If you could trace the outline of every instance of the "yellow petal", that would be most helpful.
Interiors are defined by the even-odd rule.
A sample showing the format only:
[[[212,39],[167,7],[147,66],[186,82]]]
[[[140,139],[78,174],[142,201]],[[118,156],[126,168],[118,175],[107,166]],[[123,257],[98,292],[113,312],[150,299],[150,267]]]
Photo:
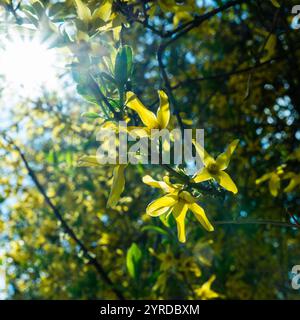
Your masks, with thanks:
[[[177,225],[178,237],[179,241],[183,243],[186,242],[185,227],[185,219],[188,208],[188,206],[185,202],[181,201],[174,206],[173,210],[173,214]]]
[[[293,191],[298,184],[300,184],[300,183],[299,179],[298,181],[294,178],[292,178],[289,183],[289,184],[284,190],[284,192],[289,192]]]
[[[215,275],[212,275],[208,281],[204,283],[201,287],[195,290],[196,295],[202,300],[205,300],[212,299],[220,297],[220,294],[219,294],[211,289],[211,286],[214,281],[215,281],[216,277]]]
[[[269,182],[269,189],[272,196],[276,197],[280,188],[280,179],[278,175],[274,173],[272,173]]]
[[[108,200],[107,205],[107,207],[114,207],[117,203],[118,202],[123,191],[125,186],[125,180],[124,171],[126,167],[126,165],[118,165],[114,168],[113,173],[113,182]]]
[[[158,91],[160,102],[160,103],[159,107],[157,111],[157,120],[159,124],[160,129],[163,129],[167,127],[170,119],[170,111],[168,98],[165,92],[161,90]]]
[[[179,198],[183,200],[187,203],[192,203],[196,202],[196,199],[187,191],[182,191],[178,193]]]
[[[108,121],[104,122],[101,126],[101,128],[106,129],[111,129],[117,131],[118,127],[116,123],[112,121]]]
[[[261,178],[257,179],[256,179],[255,183],[258,184],[260,184],[265,181],[269,179],[270,179],[270,178],[272,174],[273,173],[266,173],[268,174],[264,174]]]
[[[115,41],[119,41],[120,40],[120,36],[122,28],[122,26],[118,26],[113,28],[112,27],[113,37]]]
[[[203,147],[193,139],[193,143],[195,147],[196,151],[200,157],[203,163],[206,167],[210,165],[208,164],[215,163],[215,161],[213,157],[209,155]]]
[[[156,210],[154,214],[149,215],[153,217],[160,217],[162,220],[163,218],[162,215],[165,215],[165,218],[164,219],[168,219],[169,214],[172,212],[173,208],[174,207],[163,207],[163,208]]]
[[[91,20],[91,12],[87,5],[82,2],[81,0],[74,0],[76,4],[77,11],[78,17],[79,19],[87,23],[88,22]]]
[[[163,190],[166,192],[170,192],[170,187],[164,181],[160,181],[154,180],[151,176],[147,175],[142,178],[143,183],[144,183],[148,185],[153,187],[162,189]]]
[[[95,19],[99,18],[106,22],[108,21],[111,15],[112,9],[112,1],[110,0],[106,0],[100,7],[93,12],[93,14],[92,18]]]
[[[231,156],[236,148],[239,142],[239,140],[237,139],[230,143],[225,152],[221,154],[217,157],[216,162],[220,169],[220,170],[224,170],[228,167],[230,160]]]
[[[97,156],[90,156],[84,155],[78,159],[78,161],[77,165],[80,167],[87,167],[100,166],[100,165],[97,159]]]
[[[213,231],[214,229],[214,228],[209,221],[205,213],[204,209],[199,206],[198,204],[194,203],[189,205],[189,209],[193,212],[195,216],[202,226],[208,231]]]
[[[209,180],[213,178],[209,172],[208,171],[206,167],[203,167],[197,174],[193,179],[193,182],[198,183],[203,182]]]
[[[238,190],[235,184],[231,178],[226,172],[222,171],[221,170],[218,174],[219,181],[218,182],[223,188],[234,193],[235,195],[238,191]]]
[[[141,120],[144,124],[147,127],[151,129],[154,128],[158,128],[158,122],[154,113],[147,109],[136,96],[133,92],[127,92],[126,97],[126,103],[127,107],[137,112]]]
[[[178,198],[174,195],[167,195],[153,201],[147,206],[146,213],[150,215],[151,216],[158,216],[166,212],[174,205],[175,205],[178,200]]]

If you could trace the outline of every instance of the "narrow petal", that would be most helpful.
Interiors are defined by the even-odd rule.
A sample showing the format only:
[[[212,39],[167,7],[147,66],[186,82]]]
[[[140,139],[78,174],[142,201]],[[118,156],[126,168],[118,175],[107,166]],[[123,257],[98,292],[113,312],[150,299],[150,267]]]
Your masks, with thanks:
[[[157,120],[159,124],[160,129],[163,129],[167,127],[170,119],[170,111],[168,98],[165,92],[161,90],[158,91],[160,102],[160,103],[159,107],[157,111]]]
[[[165,192],[169,192],[170,190],[169,186],[163,181],[154,180],[151,176],[147,175],[142,178],[143,183],[144,183],[150,186],[157,188],[159,188],[165,191]]]
[[[268,173],[264,174],[261,178],[257,179],[256,179],[255,183],[258,184],[260,184],[265,181],[271,178],[272,173]]]
[[[293,190],[300,182],[299,180],[297,183],[297,180],[293,178],[292,178],[289,183],[287,187],[284,190],[284,192],[288,193],[289,192],[293,191]]]
[[[103,1],[102,5],[98,6],[100,7],[94,11],[92,16],[93,20],[97,19],[97,18],[101,19],[106,22],[108,21],[111,15],[112,9],[112,1],[106,0],[107,1]]]
[[[206,282],[199,288],[195,290],[196,295],[202,300],[214,299],[215,298],[221,297],[221,295],[211,289],[211,286],[214,281],[215,281],[216,277],[215,275],[212,275],[207,282]]]
[[[226,172],[222,171],[221,170],[218,174],[219,181],[218,181],[221,186],[225,189],[234,193],[235,195],[238,191],[238,190],[235,184],[231,178]]]
[[[126,103],[127,107],[137,112],[141,120],[147,128],[158,128],[158,122],[154,113],[147,109],[142,103],[136,96],[133,92],[127,92],[126,97]]]
[[[150,215],[151,216],[158,216],[166,212],[174,205],[175,205],[178,200],[178,198],[174,195],[167,195],[153,201],[147,206],[146,213]]]
[[[209,172],[208,171],[206,167],[203,167],[196,175],[193,179],[194,182],[197,183],[203,182],[209,180],[213,178]]]
[[[213,231],[214,229],[214,228],[209,221],[205,213],[204,209],[199,206],[198,204],[194,203],[189,205],[189,209],[193,212],[195,216],[202,226],[208,231]]]
[[[269,182],[269,189],[272,196],[276,197],[280,188],[280,180],[279,176],[275,173],[272,173]]]
[[[216,162],[220,169],[221,170],[225,170],[228,166],[229,165],[231,156],[236,148],[239,142],[239,140],[237,139],[230,143],[225,152],[221,154],[217,157]]]
[[[171,207],[164,207],[155,211],[155,214],[151,214],[152,217],[158,217],[162,218],[164,217],[160,217],[164,214],[165,214],[165,219],[167,219],[167,218],[172,211],[173,210],[173,206]]]
[[[123,191],[125,186],[125,180],[124,171],[126,167],[126,165],[118,165],[114,168],[113,173],[113,181],[109,197],[107,203],[107,207],[114,207],[117,203],[118,202]]]
[[[196,202],[196,198],[192,196],[192,194],[190,192],[186,191],[180,191],[178,194],[179,198],[183,200],[184,200],[184,202],[188,203],[192,203]]]
[[[92,16],[90,10],[86,4],[80,0],[75,0],[77,12],[77,14],[80,20],[84,21],[86,23],[90,21]]]
[[[193,139],[193,143],[195,147],[196,151],[204,164],[206,167],[210,164],[215,162],[214,158],[207,153],[203,146],[202,146]]]
[[[188,206],[185,202],[181,201],[174,206],[173,210],[173,214],[177,225],[178,237],[179,241],[183,243],[186,242],[185,227],[185,219],[188,208]]]
[[[170,177],[166,175],[166,176],[163,177],[163,181],[168,185],[170,191],[168,192],[175,192],[176,190],[177,189],[181,187],[181,185],[179,184],[175,184],[170,182]]]

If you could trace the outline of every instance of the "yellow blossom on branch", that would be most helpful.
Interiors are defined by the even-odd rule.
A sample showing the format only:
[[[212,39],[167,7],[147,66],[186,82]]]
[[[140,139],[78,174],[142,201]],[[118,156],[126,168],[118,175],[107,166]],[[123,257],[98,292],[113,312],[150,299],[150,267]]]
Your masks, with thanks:
[[[151,129],[164,129],[168,126],[170,118],[170,110],[169,105],[168,98],[165,92],[159,89],[158,93],[160,102],[156,115],[153,112],[146,108],[133,92],[127,92],[126,97],[126,103],[127,107],[135,111],[139,116],[145,127],[132,127],[135,128],[141,128],[145,130],[149,134],[151,133]]]
[[[230,162],[231,157],[239,142],[239,140],[234,140],[227,148],[225,152],[221,154],[215,159],[206,152],[203,147],[198,144],[194,142],[196,150],[200,157],[203,162],[204,166],[195,176],[192,180],[196,183],[199,183],[213,179],[219,183],[223,188],[236,194],[238,190],[235,184],[229,175],[224,171],[228,166]]]
[[[283,175],[284,171],[284,166],[279,166],[275,171],[268,173],[265,174],[260,178],[255,181],[257,185],[258,185],[268,180],[269,182],[269,190],[272,196],[276,197],[277,196],[280,189],[281,183],[281,176]]]
[[[292,192],[296,187],[300,185],[300,174],[298,174],[291,172],[292,173],[287,173],[284,179],[290,179],[288,186],[284,189],[284,192],[289,193],[287,192]]]
[[[164,177],[163,181],[158,181],[147,175],[143,177],[143,182],[146,184],[156,188],[159,188],[168,193],[164,196],[151,202],[147,207],[146,212],[151,216],[156,217],[165,214],[169,215],[172,213],[177,225],[178,237],[179,241],[184,243],[186,241],[185,226],[185,218],[188,210],[191,210],[197,219],[204,228],[208,231],[212,231],[215,229],[211,224],[206,216],[205,211],[196,203],[197,199],[191,195],[188,191],[183,190],[181,184],[171,184],[167,175]]]
[[[124,190],[125,184],[125,178],[124,171],[127,165],[123,164],[117,164],[114,166],[113,173],[113,180],[110,192],[107,203],[107,207],[112,207],[116,206],[116,205],[119,200],[121,195]],[[91,156],[83,155],[78,161],[78,166],[85,167],[90,167],[101,166],[101,165],[98,161],[96,156]]]
[[[194,291],[196,295],[199,299],[204,300],[214,299],[220,297],[220,295],[216,292],[211,289],[211,286],[214,281],[215,281],[216,277],[214,274],[213,276],[211,276],[209,280],[203,284],[200,288],[195,289]]]

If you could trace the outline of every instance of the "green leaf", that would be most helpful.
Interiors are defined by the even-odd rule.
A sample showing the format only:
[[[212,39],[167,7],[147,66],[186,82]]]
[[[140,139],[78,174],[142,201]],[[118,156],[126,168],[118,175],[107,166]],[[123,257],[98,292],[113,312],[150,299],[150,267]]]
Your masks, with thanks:
[[[77,90],[78,94],[80,94],[87,102],[98,105],[97,101],[91,89],[87,86],[81,85],[77,85]]]
[[[140,249],[136,243],[132,243],[131,247],[128,249],[126,259],[127,271],[128,269],[129,274],[133,279],[137,279],[140,273],[140,269],[141,263],[142,253]]]
[[[169,221],[170,215],[167,213],[160,215],[159,218],[164,225],[165,226],[168,228],[170,227],[170,223]]]
[[[102,117],[97,113],[93,112],[85,112],[80,115],[83,117],[89,118],[93,119]]]
[[[120,110],[122,109],[122,105],[120,105],[120,104],[117,100],[109,98],[107,99],[109,100],[111,105],[114,109],[118,109]]]
[[[102,77],[111,82],[115,84],[115,82],[116,82],[114,78],[109,75],[108,73],[104,72],[101,73]]]
[[[120,47],[117,53],[115,63],[114,77],[117,82],[118,82],[120,86],[123,86],[131,76],[132,70],[132,64],[133,58],[132,51],[131,47],[127,46]]]
[[[153,226],[149,225],[150,226],[146,226],[142,228],[142,231],[154,231],[163,235],[169,236],[167,235],[169,235],[167,231],[157,226]]]
[[[34,1],[36,2],[32,3],[32,7],[33,7],[35,11],[37,16],[40,18],[42,18],[43,17],[45,13],[45,9],[43,4],[39,1]]]
[[[49,8],[48,11],[48,13],[49,17],[53,17],[60,14],[65,8],[65,4],[64,4],[60,2],[52,4]]]

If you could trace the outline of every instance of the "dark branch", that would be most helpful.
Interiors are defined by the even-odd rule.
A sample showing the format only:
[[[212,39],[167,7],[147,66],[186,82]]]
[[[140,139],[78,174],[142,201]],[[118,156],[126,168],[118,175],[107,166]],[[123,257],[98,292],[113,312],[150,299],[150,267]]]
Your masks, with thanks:
[[[251,224],[258,225],[269,225],[281,227],[296,228],[300,229],[300,226],[298,225],[287,222],[282,221],[266,220],[230,220],[226,221],[214,221],[213,223],[216,225],[247,225]]]
[[[80,239],[76,235],[72,228],[68,224],[63,217],[59,209],[56,207],[48,196],[44,188],[41,184],[33,169],[32,169],[27,160],[24,153],[21,150],[10,138],[4,136],[5,140],[13,146],[19,154],[27,170],[29,175],[37,188],[44,198],[44,199],[47,204],[51,209],[55,216],[60,222],[64,230],[74,241],[78,245],[80,249],[88,260],[90,264],[94,266],[98,273],[106,284],[110,286],[111,289],[116,295],[120,300],[124,300],[124,297],[120,290],[116,288],[114,284],[102,266],[98,261],[90,252]]]

